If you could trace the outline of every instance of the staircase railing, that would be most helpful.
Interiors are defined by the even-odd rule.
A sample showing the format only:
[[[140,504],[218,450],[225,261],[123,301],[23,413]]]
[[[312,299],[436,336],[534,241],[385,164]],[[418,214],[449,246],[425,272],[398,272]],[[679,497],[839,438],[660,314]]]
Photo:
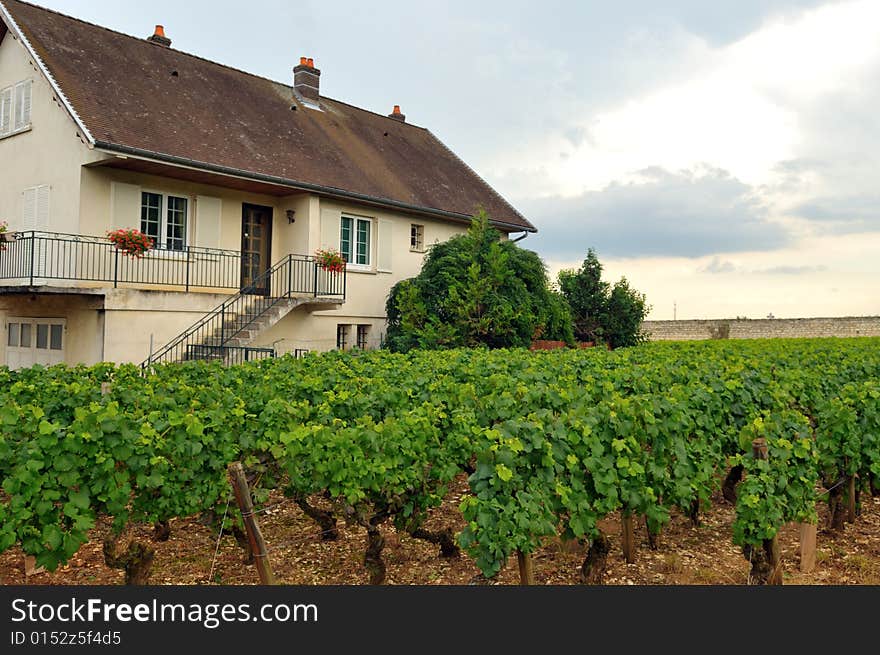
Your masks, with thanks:
[[[281,302],[291,298],[307,296],[345,299],[346,283],[346,272],[325,271],[313,257],[292,254],[287,256],[187,329],[142,363],[144,368],[156,363],[203,359],[221,355],[230,349],[228,343]]]

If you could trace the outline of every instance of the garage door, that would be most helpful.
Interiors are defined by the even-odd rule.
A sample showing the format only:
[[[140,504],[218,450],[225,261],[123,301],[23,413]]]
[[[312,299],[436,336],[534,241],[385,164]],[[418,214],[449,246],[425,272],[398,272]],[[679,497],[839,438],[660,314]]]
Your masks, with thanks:
[[[7,325],[7,364],[10,369],[27,368],[37,364],[47,366],[63,363],[65,359],[65,339],[66,323],[65,319],[25,318],[9,318]]]

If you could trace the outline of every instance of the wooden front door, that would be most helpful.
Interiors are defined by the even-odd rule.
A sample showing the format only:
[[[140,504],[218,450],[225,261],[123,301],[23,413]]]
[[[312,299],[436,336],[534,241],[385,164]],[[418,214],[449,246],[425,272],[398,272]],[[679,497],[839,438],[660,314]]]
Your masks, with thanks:
[[[242,264],[241,285],[242,289],[254,285],[254,289],[249,291],[256,295],[270,295],[269,278],[261,278],[271,266],[271,244],[273,211],[271,207],[244,204],[242,222]]]

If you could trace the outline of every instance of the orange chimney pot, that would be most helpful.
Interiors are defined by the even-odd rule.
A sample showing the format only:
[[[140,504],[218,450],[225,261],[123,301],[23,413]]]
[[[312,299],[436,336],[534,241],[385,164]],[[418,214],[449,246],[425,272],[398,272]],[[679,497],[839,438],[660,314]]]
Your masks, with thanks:
[[[307,63],[308,66],[314,68],[314,62],[313,58],[308,58]]]
[[[307,58],[303,56],[304,57],[300,57],[300,65],[307,65],[308,63],[308,62]]]
[[[161,38],[166,38],[166,36],[164,30],[164,26],[160,25],[156,25],[155,27],[155,31],[154,36],[163,37]]]
[[[393,112],[393,114],[401,114],[401,110],[399,105],[394,105]]]

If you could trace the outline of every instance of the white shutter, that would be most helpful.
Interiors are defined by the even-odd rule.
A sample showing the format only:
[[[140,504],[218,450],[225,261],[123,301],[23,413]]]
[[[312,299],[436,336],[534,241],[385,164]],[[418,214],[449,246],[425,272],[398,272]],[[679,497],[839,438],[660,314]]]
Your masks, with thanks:
[[[50,187],[46,185],[28,188],[24,192],[23,215],[22,223],[24,231],[47,231],[49,222],[49,211]],[[41,277],[45,268],[46,252],[44,247],[39,247],[33,255],[34,259],[34,277]],[[35,244],[44,244],[44,241],[34,241]]]
[[[13,99],[13,88],[11,87],[0,91],[0,136],[7,134],[11,131]]]
[[[115,182],[111,182],[111,229],[126,228],[141,228],[141,190],[139,186]]]
[[[31,125],[32,102],[32,93],[33,81],[28,81],[24,84],[23,101],[23,106],[22,113],[24,126],[26,127]]]
[[[31,80],[17,84],[15,88],[15,108],[14,131],[20,130],[30,125],[32,85]]]
[[[196,236],[194,245],[201,247],[214,248],[219,248],[221,240],[222,199],[205,196],[197,196],[196,203]]]
[[[321,209],[321,248],[333,248],[339,251],[340,245],[341,212],[337,210]]]
[[[32,231],[36,229],[37,217],[37,188],[34,187],[25,189],[24,194],[23,213],[22,220],[23,231]]]
[[[378,223],[377,244],[377,270],[381,272],[392,272],[393,248],[393,222],[385,219],[379,219]]]
[[[31,125],[32,101],[32,89],[33,85],[32,81],[28,81],[23,84],[23,99],[21,112],[23,127],[27,127]]]
[[[48,230],[49,224],[50,194],[50,188],[47,184],[36,188],[36,225],[35,229],[39,231],[44,231]]]

